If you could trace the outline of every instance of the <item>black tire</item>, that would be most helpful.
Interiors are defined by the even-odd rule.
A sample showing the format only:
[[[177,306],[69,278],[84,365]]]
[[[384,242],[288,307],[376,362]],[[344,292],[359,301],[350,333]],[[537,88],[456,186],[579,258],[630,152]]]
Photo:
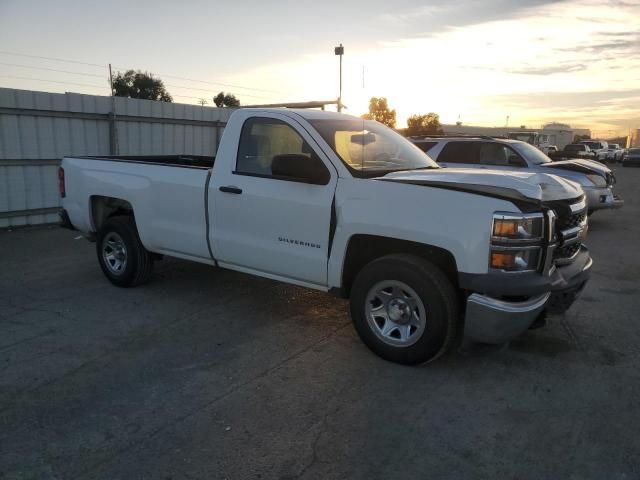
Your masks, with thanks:
[[[153,255],[145,249],[140,240],[134,218],[130,216],[115,216],[106,220],[97,234],[96,243],[96,251],[101,269],[111,283],[120,287],[131,287],[139,285],[148,281],[151,275],[153,266]],[[124,257],[126,261],[117,273],[113,265],[108,265],[109,261],[105,258],[104,251],[106,241],[114,239],[121,239],[125,249]]]
[[[461,331],[461,319],[459,313],[459,304],[457,291],[447,277],[437,266],[420,257],[404,254],[395,254],[379,258],[366,265],[358,274],[351,290],[351,314],[355,328],[363,342],[375,353],[386,360],[408,365],[418,364],[434,360],[448,351],[455,343]],[[424,329],[410,345],[402,346],[391,345],[387,342],[382,340],[367,317],[367,298],[377,285],[383,285],[389,281],[399,281],[410,287],[423,303],[426,314],[426,325]]]

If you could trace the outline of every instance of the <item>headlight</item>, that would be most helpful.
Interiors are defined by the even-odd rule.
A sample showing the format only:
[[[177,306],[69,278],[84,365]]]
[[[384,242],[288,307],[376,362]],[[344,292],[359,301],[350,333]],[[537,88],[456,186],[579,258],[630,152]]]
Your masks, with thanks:
[[[544,227],[544,217],[542,213],[525,214],[506,213],[498,212],[493,215],[491,242],[491,249],[489,263],[491,269],[511,272],[538,271],[542,258],[542,242],[545,234]]]
[[[526,247],[522,249],[501,249],[498,247],[493,247],[491,253],[490,267],[494,269],[509,271],[534,271],[538,269],[540,261],[541,247]]]
[[[530,241],[541,240],[543,236],[543,213],[529,214],[508,214],[496,213],[493,217],[492,240],[497,241],[509,241],[513,240],[518,241]]]
[[[601,187],[605,187],[607,184],[606,179],[599,175],[595,174],[588,174],[587,177],[595,186]]]

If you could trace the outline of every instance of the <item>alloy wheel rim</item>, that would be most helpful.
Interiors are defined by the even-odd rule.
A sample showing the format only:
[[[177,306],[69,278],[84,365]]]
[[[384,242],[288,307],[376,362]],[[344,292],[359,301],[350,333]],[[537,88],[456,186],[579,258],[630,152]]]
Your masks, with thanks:
[[[121,236],[114,232],[109,232],[104,238],[102,246],[102,254],[105,265],[110,272],[115,275],[121,275],[125,270],[127,263],[127,250],[124,242]]]
[[[403,282],[396,280],[387,280],[375,284],[368,292],[365,302],[365,313],[369,327],[380,340],[389,345],[399,347],[407,347],[418,341],[422,336],[426,327],[426,309],[421,299],[413,289]]]

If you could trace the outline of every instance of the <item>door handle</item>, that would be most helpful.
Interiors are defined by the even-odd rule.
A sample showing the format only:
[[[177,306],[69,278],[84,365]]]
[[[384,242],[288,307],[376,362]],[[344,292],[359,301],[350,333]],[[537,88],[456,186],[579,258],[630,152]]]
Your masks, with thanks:
[[[220,191],[225,193],[240,194],[242,193],[242,189],[235,186],[222,186],[218,188]]]

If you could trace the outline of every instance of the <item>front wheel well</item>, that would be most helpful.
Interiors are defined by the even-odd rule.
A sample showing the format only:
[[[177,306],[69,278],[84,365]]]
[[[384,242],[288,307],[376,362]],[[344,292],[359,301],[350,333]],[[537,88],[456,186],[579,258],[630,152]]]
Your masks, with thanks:
[[[458,286],[458,273],[456,261],[451,252],[443,248],[422,243],[388,237],[362,234],[357,234],[350,238],[346,251],[342,272],[340,296],[349,297],[351,288],[358,273],[365,265],[378,258],[388,255],[401,253],[414,255],[428,260],[441,269],[454,286]]]

